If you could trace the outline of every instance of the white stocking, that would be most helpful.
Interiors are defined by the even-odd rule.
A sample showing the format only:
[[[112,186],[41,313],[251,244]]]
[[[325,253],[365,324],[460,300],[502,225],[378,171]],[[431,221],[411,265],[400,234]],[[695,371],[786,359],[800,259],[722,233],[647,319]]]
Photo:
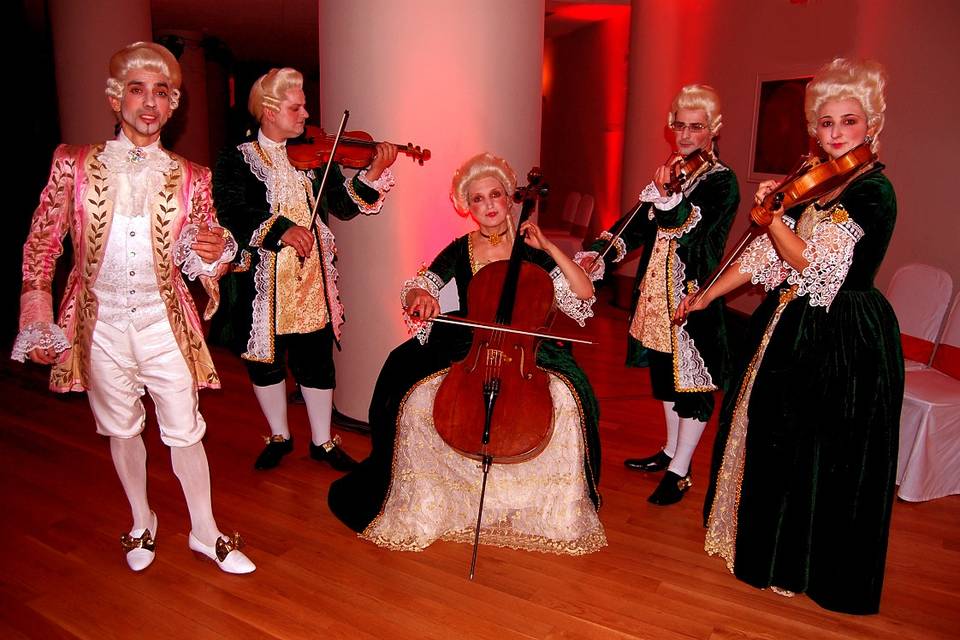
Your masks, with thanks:
[[[146,451],[141,435],[130,438],[110,437],[111,453],[115,467],[131,508],[133,523],[132,530],[154,527],[153,520],[147,497]]]
[[[689,418],[681,418],[679,426],[679,433],[676,453],[667,469],[682,477],[687,475],[692,457],[707,423]]]
[[[171,447],[171,455],[173,470],[181,484],[189,511],[193,535],[205,545],[213,546],[220,535],[212,511],[209,467],[202,441],[186,447]]]
[[[289,440],[290,436],[287,418],[287,395],[285,382],[280,382],[269,386],[261,386],[253,385],[254,393],[258,400],[264,415],[269,425],[272,435],[280,435]]]
[[[663,449],[664,453],[672,458],[674,457],[677,447],[680,418],[674,409],[674,403],[670,402],[663,402],[664,415],[666,423],[667,441]]]
[[[331,440],[331,425],[333,389],[319,389],[306,387],[301,385],[301,389],[307,409],[311,430],[312,442],[316,445],[321,445]]]

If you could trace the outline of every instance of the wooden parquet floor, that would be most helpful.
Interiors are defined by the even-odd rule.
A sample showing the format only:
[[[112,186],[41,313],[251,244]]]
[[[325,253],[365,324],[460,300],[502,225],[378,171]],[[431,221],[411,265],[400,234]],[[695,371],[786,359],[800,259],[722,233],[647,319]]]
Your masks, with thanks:
[[[123,559],[117,537],[129,526],[129,509],[112,467],[107,441],[96,435],[85,396],[48,393],[45,370],[6,361],[0,364],[3,398],[0,415],[0,638],[189,638],[551,638],[670,638],[723,639],[958,638],[960,629],[960,495],[921,504],[895,504],[881,614],[862,618],[825,612],[803,596],[788,599],[741,584],[728,573],[722,561],[705,555],[700,515],[715,424],[709,426],[693,464],[695,484],[681,504],[661,509],[644,501],[659,479],[624,470],[622,458],[654,451],[663,437],[661,405],[650,397],[646,371],[623,368],[624,313],[602,304],[587,330],[601,345],[577,351],[599,395],[602,409],[604,522],[610,546],[591,556],[575,558],[482,547],[475,582],[467,581],[470,546],[440,542],[421,553],[390,552],[358,539],[326,509],[326,491],[336,472],[307,458],[308,426],[302,405],[290,408],[297,449],[272,473],[252,470],[265,428],[242,366],[225,352],[215,352],[225,389],[202,394],[216,514],[222,530],[240,529],[259,568],[252,576],[228,576],[187,550],[189,522],[180,489],[151,416],[147,436],[151,504],[159,517],[157,561],[143,574],[132,574]],[[345,449],[360,457],[370,449],[366,436],[344,433]]]

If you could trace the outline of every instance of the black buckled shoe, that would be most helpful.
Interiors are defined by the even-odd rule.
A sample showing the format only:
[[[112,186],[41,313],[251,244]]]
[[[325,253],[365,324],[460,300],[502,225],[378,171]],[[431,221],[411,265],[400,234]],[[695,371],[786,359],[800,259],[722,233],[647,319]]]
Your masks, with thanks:
[[[651,456],[643,458],[630,458],[625,460],[624,464],[628,469],[646,472],[658,472],[667,468],[673,458],[667,454],[662,449],[655,454]]]
[[[266,446],[259,455],[254,465],[255,469],[262,470],[266,470],[274,468],[279,464],[282,458],[293,450],[293,438],[286,439],[281,435],[275,435],[265,438]]]
[[[346,472],[352,470],[358,463],[344,451],[341,446],[341,440],[339,435],[335,435],[331,440],[321,445],[316,445],[310,442],[310,457],[319,462],[326,462],[335,470],[341,472]]]
[[[668,470],[664,475],[654,492],[648,498],[648,502],[658,505],[663,506],[674,504],[680,501],[692,485],[691,475],[688,473],[684,478],[673,472]]]

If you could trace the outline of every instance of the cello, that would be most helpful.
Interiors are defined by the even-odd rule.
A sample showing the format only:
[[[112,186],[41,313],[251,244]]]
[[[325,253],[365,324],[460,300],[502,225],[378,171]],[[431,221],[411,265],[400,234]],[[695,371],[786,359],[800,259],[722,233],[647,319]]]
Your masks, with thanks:
[[[494,463],[517,463],[533,458],[547,446],[553,431],[553,403],[549,388],[549,375],[536,366],[537,338],[514,330],[543,333],[554,311],[553,281],[542,268],[522,259],[523,237],[515,233],[510,259],[485,265],[472,279],[467,292],[468,320],[489,325],[474,330],[470,351],[464,359],[452,365],[438,389],[433,410],[434,425],[440,438],[459,454],[481,461],[483,477],[469,578],[474,577],[485,493],[490,466]],[[539,170],[535,168],[528,174],[529,186],[517,190],[514,199],[523,203],[518,227],[528,219],[539,199],[547,194],[547,187],[541,184]]]

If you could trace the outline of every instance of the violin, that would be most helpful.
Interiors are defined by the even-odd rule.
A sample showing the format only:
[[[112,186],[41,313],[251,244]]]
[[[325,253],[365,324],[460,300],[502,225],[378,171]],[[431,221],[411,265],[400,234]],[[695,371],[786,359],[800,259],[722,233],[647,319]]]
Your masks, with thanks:
[[[710,168],[715,163],[715,159],[707,152],[702,149],[698,148],[671,167],[671,179],[663,185],[667,196],[671,196],[675,193],[679,193],[683,187],[692,179],[702,174],[705,170]]]
[[[715,284],[720,277],[741,255],[753,239],[762,234],[772,221],[774,216],[790,208],[804,204],[839,191],[854,178],[869,168],[877,160],[868,143],[862,143],[838,158],[824,161],[812,156],[802,158],[799,167],[789,175],[757,205],[752,208],[750,215],[753,223],[747,230],[736,247],[722,263],[699,294],[703,295]]]
[[[493,327],[475,328],[470,351],[464,359],[452,365],[438,389],[433,410],[434,425],[441,439],[460,454],[482,462],[483,479],[470,574],[473,579],[486,484],[490,466],[493,462],[514,463],[532,459],[545,448],[553,433],[553,403],[549,388],[549,375],[537,367],[536,355],[539,344],[537,337],[497,328],[539,331],[546,327],[554,309],[553,281],[541,267],[522,259],[523,237],[516,233],[509,261],[492,262],[478,271],[467,288],[468,318]],[[528,219],[538,199],[546,194],[546,187],[540,185],[539,169],[529,173],[530,184],[513,197],[524,201],[518,227]]]
[[[798,169],[788,176],[751,211],[751,218],[754,223],[762,227],[769,226],[776,212],[813,201],[837,189],[845,184],[853,177],[876,160],[869,144],[863,143],[837,158],[822,162],[816,157],[808,156],[803,159]]]
[[[293,166],[301,170],[315,169],[327,164],[337,136],[328,134],[320,127],[307,124],[304,136],[300,139],[291,141],[286,145],[288,158]],[[343,132],[336,147],[333,160],[342,166],[357,169],[366,167],[370,164],[378,142],[368,133],[360,130]],[[410,142],[405,145],[395,144],[399,152],[408,155],[421,166],[432,156],[430,151]]]
[[[663,185],[667,196],[678,193],[694,179],[700,176],[716,163],[716,158],[710,153],[698,148],[671,167],[671,179]],[[625,220],[618,231],[609,241],[603,252],[592,259],[583,269],[589,274],[598,262],[604,258],[641,210],[649,209],[651,203],[640,200],[630,212],[624,216]]]

